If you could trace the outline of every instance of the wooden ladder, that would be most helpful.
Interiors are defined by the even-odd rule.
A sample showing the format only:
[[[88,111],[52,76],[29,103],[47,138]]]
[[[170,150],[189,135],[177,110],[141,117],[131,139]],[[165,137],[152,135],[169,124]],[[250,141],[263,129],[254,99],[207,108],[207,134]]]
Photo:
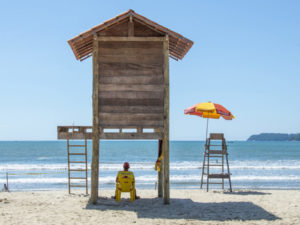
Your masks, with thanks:
[[[229,166],[228,155],[226,141],[224,137],[224,134],[220,133],[211,133],[209,138],[206,141],[204,154],[203,161],[201,181],[200,188],[202,189],[203,184],[207,184],[206,185],[207,192],[209,188],[209,184],[221,184],[224,191],[224,179],[228,179],[229,183],[229,189],[232,193],[232,187]],[[226,163],[227,172],[225,174],[224,160]],[[213,181],[210,179],[222,179],[219,182]],[[211,163],[211,158],[215,159],[215,163]],[[206,176],[206,181],[204,181],[204,176]],[[213,172],[209,169],[212,168]],[[221,159],[220,161],[217,159]],[[225,160],[224,159],[225,156]]]
[[[69,138],[68,140],[67,138],[67,142],[68,162],[68,187],[69,195],[71,192],[71,187],[85,187],[86,191],[86,194],[88,194],[88,175],[87,156],[87,139],[85,139],[84,144],[85,145],[74,144],[70,144]],[[85,158],[82,160],[77,160],[79,161],[72,160],[73,156],[82,156]],[[85,184],[81,183],[74,183],[72,184],[71,180],[85,180]],[[72,153],[71,148],[77,148],[81,150],[84,148],[84,151],[78,152],[73,152]],[[77,165],[84,165],[84,168],[74,168],[75,163]],[[74,176],[73,172],[76,173],[80,173],[81,176]],[[83,173],[85,174],[83,176],[82,172]]]

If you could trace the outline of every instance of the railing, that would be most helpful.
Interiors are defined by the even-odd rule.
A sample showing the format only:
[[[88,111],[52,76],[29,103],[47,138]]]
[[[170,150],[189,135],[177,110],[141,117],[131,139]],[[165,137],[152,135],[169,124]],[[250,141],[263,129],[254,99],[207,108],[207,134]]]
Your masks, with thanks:
[[[143,126],[144,127],[138,126],[108,126],[99,128],[100,132],[100,139],[154,139],[159,140],[157,139],[162,139],[163,133],[163,127]],[[72,140],[81,139],[92,139],[92,126],[57,126],[58,139],[68,139]]]

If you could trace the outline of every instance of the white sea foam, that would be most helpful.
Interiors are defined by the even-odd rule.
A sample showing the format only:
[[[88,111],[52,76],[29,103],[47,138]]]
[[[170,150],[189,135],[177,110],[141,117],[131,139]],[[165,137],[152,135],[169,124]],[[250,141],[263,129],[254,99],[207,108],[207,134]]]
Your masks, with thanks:
[[[41,160],[47,160],[52,158],[50,157],[39,157],[36,159]]]
[[[277,161],[230,161],[230,168],[234,170],[296,170],[300,169],[300,160],[279,160]],[[59,164],[4,164],[0,165],[0,171],[21,171],[44,170],[54,170],[58,171],[63,170],[67,170],[67,163],[61,163]],[[197,170],[202,168],[202,162],[198,161],[184,161],[182,162],[171,162],[170,167],[171,170]],[[140,170],[154,170],[155,162],[138,162],[136,163],[131,163],[131,170],[135,171]],[[117,171],[122,169],[122,163],[118,163],[100,162],[100,170],[105,171]],[[77,168],[84,168],[77,165],[74,166]],[[90,170],[90,163],[88,166]]]
[[[37,170],[66,170],[67,168],[67,164],[4,164],[0,165],[0,171],[20,171]]]
[[[20,183],[26,184],[31,183],[29,184],[33,183],[35,184],[42,183],[51,183],[55,184],[62,183],[67,183],[68,181],[68,179],[66,178],[17,178],[15,179],[9,179],[9,184]],[[0,183],[6,183],[6,179],[0,179]]]
[[[284,175],[282,176],[232,176],[231,178],[232,180],[241,181],[254,181],[258,180],[263,181],[300,181],[300,176],[288,176]]]

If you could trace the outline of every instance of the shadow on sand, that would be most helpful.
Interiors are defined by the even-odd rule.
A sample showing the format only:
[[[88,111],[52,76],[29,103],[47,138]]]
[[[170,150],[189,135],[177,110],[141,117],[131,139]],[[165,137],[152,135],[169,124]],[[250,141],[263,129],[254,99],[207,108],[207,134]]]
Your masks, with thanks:
[[[172,219],[190,219],[206,221],[215,220],[219,221],[234,220],[267,220],[272,221],[280,218],[268,212],[262,208],[250,202],[230,202],[208,203],[195,202],[190,199],[177,199],[172,198],[170,201],[170,205],[163,205],[163,202],[161,198],[146,198],[137,200],[132,203],[130,203],[128,199],[122,199],[121,202],[117,202],[113,199],[103,198],[99,198],[98,205],[88,204],[85,208],[89,210],[102,210],[100,211],[112,210],[129,211],[136,212],[138,218],[149,218]]]

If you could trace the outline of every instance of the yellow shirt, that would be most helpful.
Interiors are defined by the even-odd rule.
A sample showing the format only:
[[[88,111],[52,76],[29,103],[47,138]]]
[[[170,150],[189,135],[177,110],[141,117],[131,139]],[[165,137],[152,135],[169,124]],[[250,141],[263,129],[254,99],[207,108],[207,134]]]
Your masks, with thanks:
[[[119,181],[123,178],[128,178],[132,180],[133,182],[135,181],[133,172],[129,171],[119,171],[117,175],[116,181],[118,182]]]

